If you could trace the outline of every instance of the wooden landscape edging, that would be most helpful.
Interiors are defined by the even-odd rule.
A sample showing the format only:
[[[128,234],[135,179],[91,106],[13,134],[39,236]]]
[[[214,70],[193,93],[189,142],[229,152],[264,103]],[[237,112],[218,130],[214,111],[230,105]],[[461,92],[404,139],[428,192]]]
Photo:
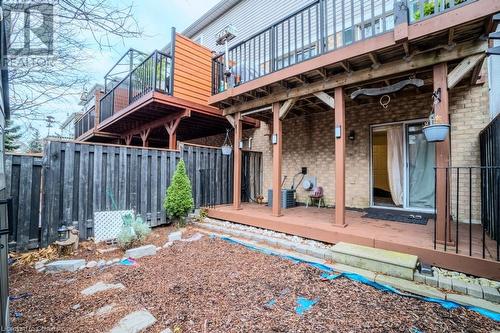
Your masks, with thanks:
[[[86,239],[93,236],[93,216],[95,211],[133,209],[139,214],[152,226],[158,226],[169,222],[163,206],[166,190],[169,185],[178,161],[182,158],[186,164],[186,170],[191,181],[195,206],[198,207],[210,197],[214,204],[232,203],[233,157],[224,155],[218,147],[201,147],[182,143],[177,150],[154,149],[139,147],[84,143],[72,141],[49,141],[45,144],[43,156],[14,155],[6,155],[7,193],[13,198],[13,213],[9,239],[12,248],[21,251],[49,245],[57,239],[57,229],[63,224],[76,226],[80,232],[80,239]],[[248,179],[245,180],[254,196],[262,181],[262,168],[254,166],[256,162],[261,163],[261,152],[243,152],[250,156],[244,166]],[[205,169],[213,170],[209,179],[204,180],[209,186],[209,192],[202,193],[200,171]]]

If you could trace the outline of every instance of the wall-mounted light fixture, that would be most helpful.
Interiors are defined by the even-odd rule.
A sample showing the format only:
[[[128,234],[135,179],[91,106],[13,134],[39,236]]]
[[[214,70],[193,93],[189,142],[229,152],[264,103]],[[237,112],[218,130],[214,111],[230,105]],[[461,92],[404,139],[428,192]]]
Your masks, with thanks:
[[[243,141],[242,139],[239,143],[239,149],[243,149],[244,145]]]
[[[335,130],[335,138],[340,139],[341,137],[341,125],[336,125]]]
[[[354,130],[350,130],[348,138],[350,139],[348,140],[354,141],[355,139],[355,132]]]
[[[278,135],[276,134],[272,134],[271,140],[272,144],[277,144],[278,142]]]

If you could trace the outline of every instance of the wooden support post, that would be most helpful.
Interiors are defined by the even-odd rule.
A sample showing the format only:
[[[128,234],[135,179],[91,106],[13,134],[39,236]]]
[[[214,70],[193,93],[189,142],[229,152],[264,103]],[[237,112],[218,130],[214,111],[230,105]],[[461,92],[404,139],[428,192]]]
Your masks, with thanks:
[[[280,118],[280,102],[272,103],[273,123],[273,165],[272,188],[273,192],[272,203],[272,212],[273,216],[282,216],[281,208],[282,198],[281,200],[282,193],[281,189],[282,167],[282,144],[283,140],[282,135],[282,122]]]
[[[345,227],[345,157],[346,132],[345,121],[345,104],[344,87],[337,87],[335,90],[335,99],[334,97],[335,105],[335,189],[335,226]]]
[[[449,166],[450,156],[450,142],[448,137],[445,141],[436,143],[436,165],[437,169],[436,182],[436,223],[436,241],[440,243],[444,243],[446,237],[448,241],[451,240],[451,232],[450,223],[446,223],[449,218],[447,208],[449,205],[449,197],[447,194],[447,188],[448,186],[446,176],[447,171],[445,168]],[[440,90],[440,102],[435,105],[435,113],[443,123],[449,123],[449,107],[448,86],[447,82],[448,72],[447,63],[441,63],[433,66],[433,77],[434,91]]]
[[[169,149],[174,150],[178,149],[177,148],[177,147],[176,131],[181,119],[181,117],[175,119],[170,121],[166,124],[165,123],[165,127],[169,135]]]
[[[95,116],[94,127],[96,130],[100,122],[100,101],[103,95],[103,93],[101,90],[97,90],[95,93]]]
[[[233,186],[233,208],[237,210],[241,210],[241,173],[242,165],[241,167],[242,159],[242,152],[240,148],[240,143],[242,139],[242,128],[241,113],[236,113],[234,116],[234,167],[233,176],[234,174]]]
[[[150,132],[151,128],[149,128],[142,131],[141,131],[140,135],[143,143],[143,147],[148,147],[148,139]]]
[[[133,138],[133,135],[129,134],[130,135],[127,135],[124,137],[125,143],[127,146],[130,146]]]
[[[394,39],[396,43],[404,42],[408,40],[409,30],[409,24],[408,9],[406,1],[398,1],[400,0],[394,2]]]

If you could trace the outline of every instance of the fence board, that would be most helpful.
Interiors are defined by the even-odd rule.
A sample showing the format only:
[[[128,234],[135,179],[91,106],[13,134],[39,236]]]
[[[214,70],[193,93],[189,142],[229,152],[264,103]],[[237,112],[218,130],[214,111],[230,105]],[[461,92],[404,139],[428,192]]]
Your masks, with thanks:
[[[42,163],[42,156],[6,154],[5,158],[6,184],[6,196],[12,198],[13,206],[13,225],[9,225],[9,249],[16,250],[22,251],[38,247],[39,216]]]

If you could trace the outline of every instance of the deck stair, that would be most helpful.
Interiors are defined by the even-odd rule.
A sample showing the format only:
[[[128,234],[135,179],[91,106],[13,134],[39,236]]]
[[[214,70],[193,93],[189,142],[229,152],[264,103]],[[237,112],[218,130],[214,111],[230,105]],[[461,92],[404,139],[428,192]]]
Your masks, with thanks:
[[[332,259],[336,262],[355,267],[385,274],[386,275],[402,278],[409,280],[413,280],[414,272],[417,266],[418,258],[417,256],[391,251],[341,242],[332,247]]]

